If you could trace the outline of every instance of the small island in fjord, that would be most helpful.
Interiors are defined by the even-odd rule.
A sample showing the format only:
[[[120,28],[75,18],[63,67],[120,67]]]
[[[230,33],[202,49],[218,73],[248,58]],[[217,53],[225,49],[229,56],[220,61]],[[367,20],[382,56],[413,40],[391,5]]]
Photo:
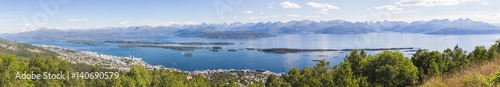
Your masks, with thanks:
[[[94,45],[99,44],[104,44],[107,42],[96,41],[82,40],[67,40],[66,43],[69,43],[82,44]]]
[[[199,47],[183,46],[166,46],[150,45],[144,45],[128,44],[125,44],[117,46],[120,47],[156,47],[168,49],[177,50],[190,50],[199,49],[203,49],[203,47]]]
[[[133,41],[119,40],[107,40],[103,42],[110,43],[120,43],[135,44],[175,44],[177,43],[171,42],[158,42],[144,41]]]

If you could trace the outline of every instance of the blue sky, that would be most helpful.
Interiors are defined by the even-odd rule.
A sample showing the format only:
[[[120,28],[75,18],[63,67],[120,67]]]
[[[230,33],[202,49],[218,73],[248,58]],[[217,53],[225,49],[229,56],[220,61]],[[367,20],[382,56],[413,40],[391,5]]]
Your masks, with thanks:
[[[12,33],[33,30],[42,27],[62,29],[82,29],[112,27],[135,26],[149,25],[150,26],[167,26],[173,24],[225,23],[240,22],[246,23],[268,21],[274,22],[279,21],[285,22],[293,20],[310,20],[319,21],[340,19],[350,21],[379,21],[383,20],[412,22],[413,21],[425,21],[433,19],[449,19],[454,20],[460,18],[469,18],[473,20],[497,24],[500,23],[500,0],[149,0],[145,1],[133,0],[3,0],[0,4],[0,33]]]

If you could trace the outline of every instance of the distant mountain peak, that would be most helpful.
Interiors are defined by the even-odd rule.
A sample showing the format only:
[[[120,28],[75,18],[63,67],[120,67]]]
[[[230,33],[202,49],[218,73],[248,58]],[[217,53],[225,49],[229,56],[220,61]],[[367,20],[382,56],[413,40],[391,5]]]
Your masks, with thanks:
[[[465,19],[461,18],[457,20],[452,21],[454,22],[465,23],[478,23],[481,21],[474,21],[468,18]]]
[[[495,33],[491,31],[498,31],[500,34],[500,28],[499,28],[488,23],[483,22],[479,21],[474,21],[468,18],[460,18],[456,20],[442,19],[435,19],[428,21],[418,21],[410,23],[411,24],[402,25],[385,30],[387,31],[402,32],[421,33],[442,34],[452,34],[456,33],[465,34],[484,34]]]
[[[319,34],[317,33],[326,34],[359,34],[384,31],[397,32],[417,33],[434,34],[483,34],[500,33],[500,28],[485,22],[477,21],[467,18],[461,18],[456,20],[444,19],[435,19],[424,21],[415,21],[410,23],[402,21],[390,21],[386,20],[380,21],[370,21],[360,22],[358,21],[354,22],[343,20],[314,21],[310,20],[293,20],[286,22],[279,21],[273,22],[269,21],[265,22],[265,21],[253,23],[244,23],[240,22],[226,23],[204,23],[193,25],[183,24],[185,25],[163,26],[139,26],[117,27],[107,27],[95,29],[83,30],[63,30],[44,28],[40,28],[36,30],[19,33],[14,38],[42,39],[53,38],[58,39],[104,37],[115,37],[122,36],[120,37],[137,36],[153,36],[170,35],[183,32],[204,31],[241,31],[245,30],[250,31],[255,31],[279,34]]]
[[[34,32],[57,32],[62,31],[62,30],[51,28],[53,29],[45,28],[47,27],[42,27],[40,28],[39,28],[33,31]]]

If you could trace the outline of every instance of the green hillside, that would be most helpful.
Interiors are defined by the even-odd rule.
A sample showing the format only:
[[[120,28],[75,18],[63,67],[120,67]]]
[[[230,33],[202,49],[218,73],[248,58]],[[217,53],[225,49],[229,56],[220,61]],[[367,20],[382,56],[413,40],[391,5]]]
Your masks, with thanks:
[[[44,57],[48,57],[57,56],[59,55],[55,52],[39,47],[24,43],[21,43],[12,41],[8,41],[0,40],[0,53],[2,54],[9,55],[13,55],[20,58],[32,58],[37,56],[38,55]]]

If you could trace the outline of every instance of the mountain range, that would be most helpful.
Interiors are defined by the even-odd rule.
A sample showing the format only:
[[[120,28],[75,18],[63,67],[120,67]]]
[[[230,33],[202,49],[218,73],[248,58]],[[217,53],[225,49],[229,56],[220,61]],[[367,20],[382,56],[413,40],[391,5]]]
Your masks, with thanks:
[[[491,24],[479,21],[474,21],[468,18],[464,19],[461,18],[456,20],[442,19],[436,19],[428,21],[416,21],[412,22],[394,21],[359,22],[353,22],[342,20],[319,21],[301,20],[303,21],[275,22],[242,23],[241,22],[214,24],[203,23],[198,25],[183,25],[159,26],[155,27],[149,26],[112,27],[101,28],[97,29],[81,29],[63,30],[42,28],[32,31],[19,33],[8,36],[5,38],[14,39],[42,39],[49,40],[72,39],[99,38],[124,38],[133,37],[154,36],[173,35],[188,32],[213,31],[251,31],[264,32],[276,34],[362,34],[376,32],[391,32],[414,33],[418,33],[440,35],[474,34],[500,34],[500,28]]]

